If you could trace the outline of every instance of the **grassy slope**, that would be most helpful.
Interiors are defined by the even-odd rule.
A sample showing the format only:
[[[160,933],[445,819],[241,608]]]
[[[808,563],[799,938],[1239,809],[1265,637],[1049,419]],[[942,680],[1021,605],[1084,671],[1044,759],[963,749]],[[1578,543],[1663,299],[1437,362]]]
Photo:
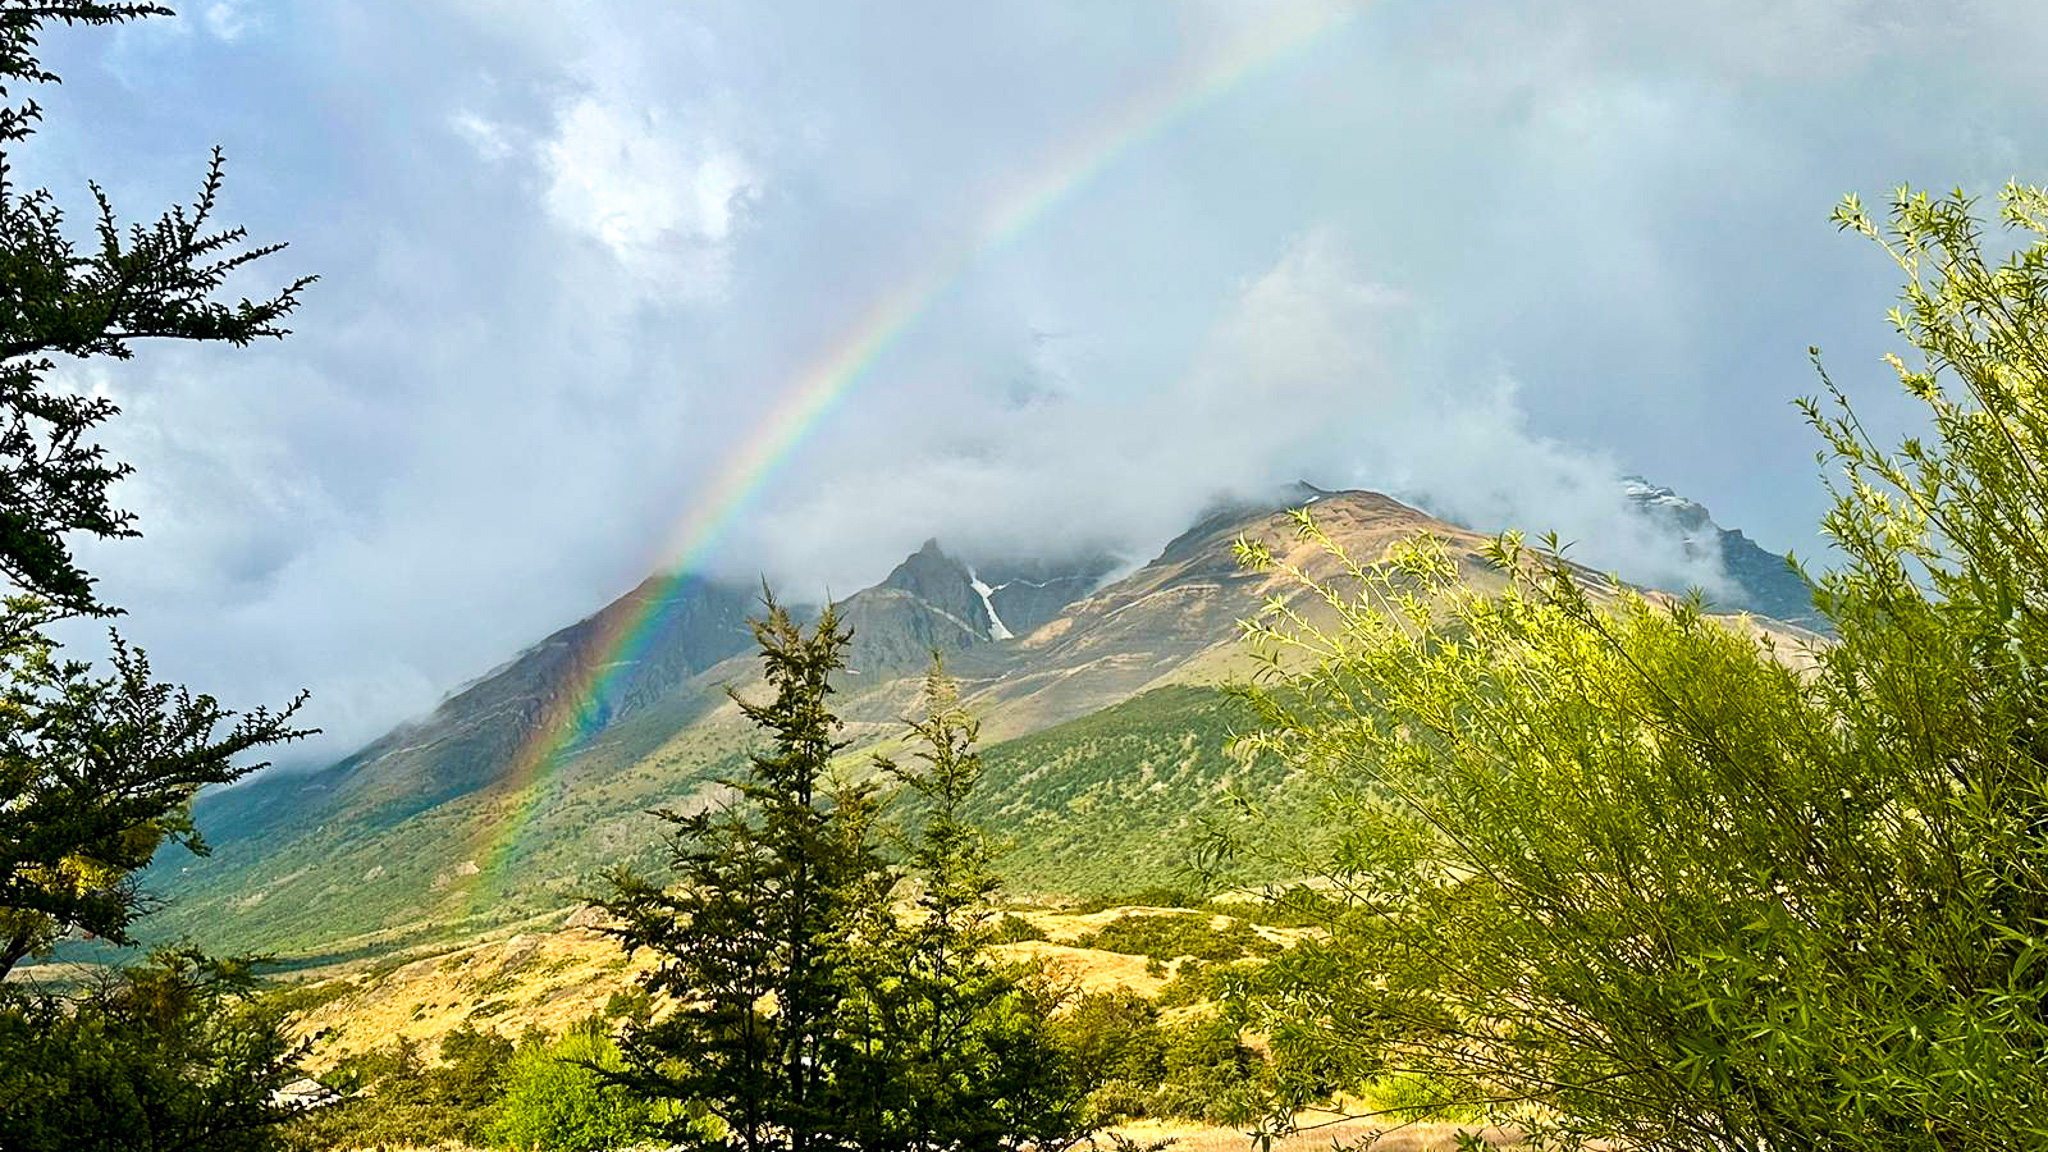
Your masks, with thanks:
[[[166,865],[191,868],[173,904],[144,923],[154,939],[189,938],[215,950],[254,949],[276,954],[376,952],[424,940],[443,940],[562,907],[595,888],[601,866],[654,857],[660,828],[645,812],[651,808],[685,803],[710,780],[736,771],[750,742],[745,727],[713,710],[676,730],[677,716],[656,714],[607,732],[602,740],[568,758],[558,772],[520,788],[472,792],[416,810],[398,809],[382,820],[282,828],[262,838],[230,843],[204,863],[167,855]],[[280,877],[264,865],[280,856],[300,863]]]
[[[147,923],[158,939],[189,937],[215,950],[256,949],[279,955],[347,957],[463,935],[569,905],[600,886],[602,870],[617,863],[656,864],[662,828],[646,810],[691,802],[711,780],[740,772],[750,733],[726,705],[661,740],[629,729],[574,757],[553,777],[508,794],[473,793],[371,825],[302,827],[267,843],[235,843],[201,866],[175,903]],[[1249,773],[1226,755],[1226,746],[1251,721],[1240,705],[1212,687],[1170,686],[1150,691],[1103,711],[985,749],[986,777],[972,813],[1011,847],[1001,864],[1015,891],[1087,898],[1177,882],[1203,819],[1231,817],[1225,786],[1241,787],[1300,817],[1275,769]],[[251,888],[265,857],[280,852],[301,865]],[[858,770],[868,757],[849,754],[846,767]]]
[[[1240,819],[1229,795],[1237,789],[1259,798],[1275,821],[1271,835],[1312,835],[1311,807],[1276,765],[1243,766],[1228,754],[1229,743],[1254,723],[1244,706],[1214,687],[1172,686],[1155,689],[1106,710],[986,749],[984,784],[972,803],[972,815],[1010,844],[1000,864],[1013,891],[1087,897],[1129,893],[1151,886],[1181,884],[1205,822]]]

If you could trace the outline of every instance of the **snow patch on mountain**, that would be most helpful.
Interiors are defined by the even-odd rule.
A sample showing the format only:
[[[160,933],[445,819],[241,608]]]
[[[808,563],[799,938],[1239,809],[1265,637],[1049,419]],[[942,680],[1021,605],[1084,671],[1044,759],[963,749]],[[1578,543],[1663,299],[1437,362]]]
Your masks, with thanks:
[[[1682,530],[1687,544],[1702,545],[1717,537],[1723,530],[1712,518],[1704,506],[1677,493],[1671,488],[1653,484],[1644,477],[1631,475],[1622,478],[1623,494],[1641,511],[1662,517]]]
[[[971,566],[968,570],[970,585],[979,597],[984,607],[989,620],[989,639],[997,641],[1012,639],[1014,634],[1006,627],[998,614],[992,599],[994,589],[979,577]]]

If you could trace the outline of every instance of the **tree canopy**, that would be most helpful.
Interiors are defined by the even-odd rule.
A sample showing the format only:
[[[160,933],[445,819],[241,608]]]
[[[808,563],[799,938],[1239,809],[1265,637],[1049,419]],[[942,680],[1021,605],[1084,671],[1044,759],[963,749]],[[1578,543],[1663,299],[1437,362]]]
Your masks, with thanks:
[[[66,214],[48,189],[20,190],[14,183],[10,152],[32,136],[43,109],[27,91],[59,81],[37,58],[38,37],[51,25],[105,26],[169,12],[156,5],[0,1],[0,572],[13,588],[0,607],[0,969],[0,977],[26,956],[72,930],[119,943],[130,943],[129,924],[150,905],[132,878],[166,841],[204,851],[185,813],[198,788],[231,781],[261,766],[243,754],[307,734],[290,723],[301,701],[237,716],[210,697],[153,680],[146,657],[114,639],[111,676],[96,676],[87,663],[61,658],[47,628],[62,617],[115,615],[73,557],[70,536],[133,537],[135,517],[112,502],[112,486],[132,469],[108,456],[92,434],[120,411],[113,399],[70,387],[61,366],[93,357],[128,359],[142,340],[171,339],[238,344],[286,334],[280,324],[312,279],[299,277],[263,301],[219,299],[229,277],[283,245],[247,246],[244,230],[214,224],[224,165],[216,149],[193,204],[170,209],[149,226],[121,227],[106,194],[92,186],[91,244],[81,249],[68,232]]]
[[[308,734],[291,725],[302,700],[237,716],[211,697],[154,680],[147,657],[113,637],[109,676],[61,655],[49,627],[64,618],[117,616],[73,553],[76,537],[134,537],[136,518],[113,501],[112,487],[132,470],[95,442],[96,429],[120,414],[114,399],[78,389],[64,370],[78,360],[130,358],[137,343],[157,338],[241,344],[286,334],[280,324],[311,279],[299,278],[265,300],[221,300],[228,279],[282,246],[247,246],[243,230],[215,224],[224,163],[216,150],[191,205],[171,208],[150,225],[122,227],[106,194],[91,185],[90,241],[81,247],[53,193],[16,187],[12,151],[32,137],[43,110],[29,92],[59,79],[37,59],[38,37],[52,25],[106,26],[169,12],[155,5],[0,0],[0,576],[10,585],[0,605],[0,981],[26,957],[75,932],[130,945],[132,922],[153,905],[135,878],[166,842],[205,850],[187,814],[195,793],[260,768],[246,753]],[[141,967],[110,971],[79,995],[0,982],[0,1142],[11,1148],[261,1149],[277,1146],[277,1125],[291,1113],[275,1094],[293,1075],[299,1050],[284,1037],[282,1018],[253,999],[247,962],[215,960],[174,948]]]

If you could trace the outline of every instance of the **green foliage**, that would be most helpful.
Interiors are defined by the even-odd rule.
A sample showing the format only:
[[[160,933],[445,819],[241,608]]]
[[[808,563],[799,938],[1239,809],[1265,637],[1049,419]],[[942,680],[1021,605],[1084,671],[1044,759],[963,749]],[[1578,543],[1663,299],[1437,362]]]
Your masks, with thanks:
[[[260,709],[237,719],[213,700],[153,680],[144,655],[115,644],[113,677],[95,678],[83,663],[58,660],[51,642],[30,625],[48,618],[41,609],[14,608],[0,609],[0,794],[10,798],[0,809],[0,975],[68,931],[82,930],[116,944],[130,944],[129,926],[147,905],[133,877],[167,840],[203,849],[185,813],[191,797],[201,785],[231,781],[258,766],[235,763],[242,752],[302,735],[288,727],[297,702],[278,715]]]
[[[1112,1120],[1146,1115],[1146,1103],[1164,1074],[1159,1007],[1149,999],[1125,988],[1084,994],[1054,1021],[1053,1036],[1071,1059],[1082,1082],[1093,1087],[1092,1104],[1101,1119]]]
[[[1114,1123],[1139,1118],[1169,1118],[1235,1125],[1253,1117],[1266,1098],[1264,1061],[1242,1041],[1236,1024],[1213,1013],[1189,1015],[1173,1022],[1164,1021],[1157,1003],[1125,988],[1082,995],[1054,1023],[1053,1034],[1085,1082],[1094,1087],[1088,1102],[1097,1123]]]
[[[316,983],[303,983],[289,984],[267,990],[262,994],[265,1006],[286,1017],[302,1016],[360,990],[359,986],[347,979],[334,979]]]
[[[152,681],[146,659],[115,642],[114,677],[94,678],[85,664],[59,660],[46,628],[66,616],[113,616],[73,557],[68,538],[134,536],[133,517],[110,504],[108,490],[130,467],[108,459],[91,434],[119,410],[110,399],[50,382],[54,356],[129,358],[140,339],[165,338],[236,343],[285,334],[276,322],[295,306],[303,279],[263,303],[225,304],[213,299],[229,277],[278,248],[240,250],[242,230],[208,231],[222,177],[217,152],[196,203],[124,235],[106,198],[95,185],[95,245],[83,255],[63,232],[64,215],[47,189],[23,193],[12,185],[9,157],[0,152],[0,574],[14,587],[0,607],[0,727],[0,826],[0,978],[25,957],[74,929],[123,945],[143,901],[131,878],[167,839],[200,849],[184,811],[198,788],[239,778],[260,765],[234,763],[243,752],[303,735],[288,727],[296,702],[279,715],[258,710],[216,734],[234,716],[210,699]],[[38,35],[48,23],[107,25],[169,11],[147,4],[6,2],[0,5],[0,85],[7,97],[58,79],[37,60]],[[42,110],[31,100],[0,106],[0,146],[11,147],[31,137]]]
[[[1152,690],[1089,715],[991,746],[986,750],[984,780],[967,807],[969,816],[1000,832],[1007,846],[998,866],[1010,890],[1086,897],[1085,910],[1096,910],[1128,904],[1171,907],[1199,905],[1201,896],[1188,890],[1188,873],[1209,826],[1259,827],[1295,838],[1317,834],[1307,793],[1278,763],[1244,763],[1229,752],[1236,737],[1257,725],[1257,715],[1240,700],[1208,687],[1170,686]],[[1283,873],[1246,873],[1250,882],[1287,879]],[[1255,819],[1245,816],[1245,798],[1257,798],[1259,813]]]
[[[203,850],[186,813],[196,791],[255,771],[245,753],[303,735],[289,726],[298,701],[276,714],[259,709],[239,718],[210,698],[154,681],[146,657],[114,639],[111,677],[59,656],[48,629],[67,617],[115,615],[72,554],[75,539],[134,536],[133,516],[113,505],[108,490],[131,468],[108,457],[93,435],[120,410],[111,399],[51,381],[56,357],[128,359],[136,341],[158,338],[241,343],[285,334],[277,322],[295,307],[303,279],[263,302],[216,300],[228,281],[277,247],[244,248],[241,229],[216,230],[211,219],[223,178],[217,151],[194,204],[123,232],[105,195],[93,185],[92,243],[82,252],[64,230],[65,218],[50,191],[16,189],[10,155],[0,153],[0,575],[11,587],[0,603],[0,978],[67,933],[84,932],[116,945],[132,944],[128,928],[149,905],[134,877],[167,841]],[[9,985],[0,994],[0,1128],[8,1148],[272,1148],[284,1112],[271,1093],[294,1076],[279,1012],[251,1002],[247,965],[178,949],[68,996]],[[51,24],[105,26],[169,11],[154,5],[0,0],[0,102],[59,79],[38,60],[38,36]],[[32,98],[0,105],[0,147],[10,149],[31,137],[42,111]]]
[[[1264,1102],[1262,1087],[1264,1060],[1241,1040],[1237,1024],[1213,1013],[1191,1016],[1163,1026],[1162,1076],[1151,1105],[1158,1114],[1196,1120],[1215,1125],[1241,1125],[1255,1116]]]
[[[650,1018],[652,1014],[652,997],[644,987],[636,985],[613,992],[607,999],[601,1013],[603,1020],[624,1019],[638,1022]]]
[[[1218,994],[1220,969],[1205,966],[1200,961],[1191,958],[1181,960],[1174,968],[1170,979],[1159,991],[1155,1000],[1162,1009],[1184,1007],[1215,999]]]
[[[1028,919],[1013,912],[1006,912],[1001,916],[992,934],[992,943],[1009,944],[1046,940],[1048,936],[1043,929]]]
[[[466,1026],[442,1037],[438,1063],[429,1064],[417,1041],[402,1037],[387,1047],[347,1056],[321,1080],[345,1096],[341,1101],[315,1109],[292,1122],[290,1133],[297,1147],[347,1149],[390,1146],[423,1147],[446,1143],[482,1144],[499,1099],[504,1071],[514,1054],[513,1045],[499,1034]]]
[[[1360,1087],[1358,1094],[1376,1115],[1383,1115],[1398,1122],[1482,1123],[1488,1117],[1485,1108],[1466,1102],[1468,1094],[1460,1082],[1447,1082],[1418,1071],[1409,1070],[1389,1073],[1369,1080]]]
[[[1280,947],[1264,939],[1249,925],[1237,919],[1220,928],[1213,926],[1210,916],[1195,914],[1124,914],[1074,941],[1077,946],[1153,958],[1164,962],[1190,956],[1203,961],[1229,961],[1253,955],[1271,955]]]
[[[936,664],[927,684],[927,713],[909,726],[920,747],[913,765],[878,760],[879,772],[916,796],[916,826],[897,837],[906,866],[886,866],[877,848],[879,803],[867,787],[829,786],[825,773],[842,746],[826,699],[848,638],[829,607],[808,635],[770,598],[767,618],[755,625],[774,700],[740,707],[775,740],[732,785],[733,804],[689,815],[662,814],[677,829],[669,844],[678,886],[664,887],[620,869],[605,907],[621,920],[616,932],[629,949],[650,948],[660,959],[642,986],[679,1004],[665,1016],[636,1012],[624,1035],[624,1066],[608,1079],[672,1106],[664,1135],[685,1139],[699,1112],[716,1120],[712,1146],[747,1149],[1064,1148],[1083,1135],[1082,1090],[1044,1026],[1058,999],[1031,971],[994,962],[986,952],[999,936],[991,847],[963,812],[981,774],[974,722],[959,705],[956,688]],[[897,897],[908,889],[909,912],[900,916]]]
[[[110,398],[51,385],[52,356],[129,358],[136,341],[159,338],[246,344],[258,338],[284,336],[278,322],[295,307],[310,279],[297,280],[269,299],[226,304],[214,298],[230,277],[283,246],[243,247],[244,229],[215,230],[211,219],[222,181],[223,161],[217,149],[194,204],[165,213],[153,226],[122,229],[105,194],[94,184],[93,245],[82,254],[64,231],[64,213],[47,189],[20,192],[11,185],[12,167],[0,153],[0,338],[0,571],[23,591],[67,613],[109,614],[64,538],[73,532],[103,538],[135,535],[132,515],[110,504],[109,487],[130,471],[88,438],[95,428],[119,412]],[[156,5],[8,0],[0,9],[0,72],[10,97],[21,87],[57,80],[36,59],[37,35],[48,22],[109,24],[170,11]],[[11,146],[31,136],[42,110],[31,100],[0,109],[0,145]]]
[[[150,963],[105,976],[74,996],[60,996],[17,983],[0,986],[0,1144],[10,1152],[73,1152],[80,1149],[191,1149],[206,1152],[259,1152],[279,1146],[276,1125],[290,1117],[290,1109],[273,1102],[273,1093],[298,1076],[293,1064],[301,1051],[285,1037],[282,1016],[256,998],[246,963],[210,960],[187,950],[157,953]]]
[[[1510,584],[1491,594],[1468,589],[1440,545],[1420,540],[1332,588],[1289,570],[1335,623],[1318,625],[1277,595],[1250,633],[1269,663],[1248,696],[1268,725],[1253,747],[1316,782],[1338,842],[1308,854],[1243,837],[1223,847],[1318,878],[1326,933],[1229,979],[1234,1012],[1273,1041],[1273,1122],[1317,1095],[1425,1083],[1447,1105],[1518,1120],[1560,1145],[1597,1138],[1619,1148],[2013,1148],[2048,1142],[2048,1014],[2041,971],[2048,902],[2048,740],[2042,667],[2048,644],[2048,196],[2009,186],[2003,216],[2030,243],[1999,262],[1986,257],[1969,201],[1899,194],[1887,225],[1873,224],[1851,200],[1837,219],[1886,245],[1911,278],[1895,323],[1926,363],[1893,362],[1907,390],[1927,405],[1934,434],[1887,453],[1872,443],[1830,381],[1835,407],[1805,406],[1842,473],[1826,523],[1844,562],[1817,582],[1817,604],[1840,638],[1801,661],[1682,604],[1645,601],[1510,535],[1492,553]],[[1267,550],[1244,544],[1247,562],[1273,564]],[[1304,511],[1302,535],[1331,546]]]
[[[499,1148],[553,1152],[608,1152],[638,1142],[654,1133],[654,1108],[622,1087],[616,1078],[626,1070],[616,1045],[599,1027],[588,1025],[573,1028],[552,1045],[524,1044],[512,1057],[504,1073],[503,1093],[487,1129],[488,1142]]]
[[[1045,1024],[1058,1000],[1033,969],[996,962],[987,951],[1004,933],[993,903],[998,888],[991,845],[963,812],[983,772],[975,746],[978,729],[936,656],[925,686],[926,713],[908,724],[919,746],[912,766],[877,756],[876,767],[916,798],[917,825],[899,836],[907,862],[907,876],[880,876],[863,897],[842,958],[848,992],[838,1011],[845,1043],[838,1087],[847,1144],[864,1149],[1063,1148],[1085,1135],[1082,1089]],[[915,896],[906,916],[898,911],[894,895],[906,880]]]
[[[770,597],[765,618],[753,624],[772,697],[766,704],[735,698],[746,715],[774,738],[773,748],[750,757],[748,776],[728,783],[736,799],[724,806],[693,813],[659,812],[674,829],[668,845],[677,886],[662,886],[623,869],[613,874],[613,894],[600,903],[620,922],[615,932],[629,952],[648,948],[661,959],[642,981],[649,992],[675,998],[677,1011],[627,1028],[621,1081],[654,1098],[702,1105],[723,1124],[730,1146],[752,1149],[801,1146],[835,1121],[830,1074],[839,1061],[832,1019],[840,998],[839,941],[860,902],[875,890],[882,865],[868,843],[873,800],[863,791],[830,792],[826,772],[842,745],[827,700],[849,636],[829,606],[808,634]]]

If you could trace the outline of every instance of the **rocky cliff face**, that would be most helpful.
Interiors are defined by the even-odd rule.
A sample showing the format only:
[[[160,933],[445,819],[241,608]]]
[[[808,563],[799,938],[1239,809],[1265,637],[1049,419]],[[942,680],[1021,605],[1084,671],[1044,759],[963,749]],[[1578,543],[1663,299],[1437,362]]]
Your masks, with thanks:
[[[1748,612],[1809,627],[1824,627],[1813,607],[1811,594],[1803,579],[1791,570],[1786,557],[1766,550],[1739,531],[1718,526],[1704,506],[1636,475],[1624,479],[1624,493],[1639,512],[1673,528],[1684,537],[1688,550],[1696,555],[1718,555],[1721,565],[1737,586],[1737,592],[1715,607]]]
[[[1092,593],[1117,564],[1112,557],[1098,555],[1059,561],[1004,561],[980,565],[974,574],[1003,631],[1013,638],[1025,637],[1053,619],[1068,605]]]

